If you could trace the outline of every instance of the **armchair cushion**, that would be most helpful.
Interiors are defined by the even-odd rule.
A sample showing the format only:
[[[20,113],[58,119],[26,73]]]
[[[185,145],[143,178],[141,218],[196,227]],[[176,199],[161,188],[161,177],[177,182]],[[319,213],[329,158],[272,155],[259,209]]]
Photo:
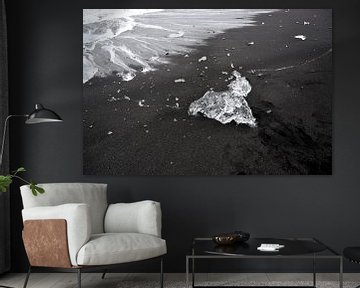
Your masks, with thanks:
[[[82,247],[78,253],[77,260],[77,265],[104,265],[130,262],[148,259],[166,254],[166,241],[160,238],[146,234],[134,233],[106,233],[102,234],[96,234],[92,235],[89,241]]]
[[[71,203],[83,203],[89,206],[92,228],[92,233],[104,233],[104,228],[103,223],[106,210],[108,205],[107,202],[107,184],[87,183],[47,183],[38,185],[44,189],[45,193],[35,198],[32,194],[29,185],[20,186],[24,209],[35,207],[46,206],[53,206]]]
[[[142,233],[161,237],[161,212],[160,203],[153,201],[147,200],[138,202],[130,203],[113,204],[109,205],[107,212],[106,212],[104,225],[105,233]]]
[[[36,207],[24,209],[22,211],[23,221],[29,220],[60,219],[65,219],[67,224],[67,235],[69,252],[70,256],[71,264],[75,266],[77,265],[76,256],[80,248],[90,239],[91,231],[91,219],[88,205],[84,204],[63,204],[65,205]],[[39,239],[34,239],[35,242]]]

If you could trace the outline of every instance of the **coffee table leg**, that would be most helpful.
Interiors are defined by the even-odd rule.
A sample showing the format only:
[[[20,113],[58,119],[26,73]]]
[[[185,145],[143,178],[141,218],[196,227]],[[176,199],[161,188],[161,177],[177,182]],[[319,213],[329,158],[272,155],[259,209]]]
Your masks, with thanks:
[[[316,257],[314,253],[313,262],[313,286],[316,287]]]
[[[340,257],[340,266],[339,281],[339,287],[342,288],[343,288],[343,259],[344,258]]]
[[[195,258],[193,258],[192,261],[192,287],[194,288],[195,286]]]
[[[186,258],[186,288],[189,288],[189,259],[187,255]]]

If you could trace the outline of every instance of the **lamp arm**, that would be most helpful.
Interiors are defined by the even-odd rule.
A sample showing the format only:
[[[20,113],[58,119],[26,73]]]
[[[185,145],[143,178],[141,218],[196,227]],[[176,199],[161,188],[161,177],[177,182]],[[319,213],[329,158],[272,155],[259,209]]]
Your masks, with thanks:
[[[8,123],[11,118],[18,117],[28,117],[28,115],[27,114],[24,114],[20,115],[8,115],[5,120],[4,125],[3,135],[2,139],[2,143],[0,153],[0,169],[2,165],[2,164],[4,149],[6,139],[6,135]]]

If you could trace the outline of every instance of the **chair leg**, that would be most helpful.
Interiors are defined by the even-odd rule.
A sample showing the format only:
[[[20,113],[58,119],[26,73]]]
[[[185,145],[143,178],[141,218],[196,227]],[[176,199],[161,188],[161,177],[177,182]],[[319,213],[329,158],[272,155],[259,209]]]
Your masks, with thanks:
[[[81,288],[81,269],[77,269],[77,276],[78,288]]]
[[[103,274],[102,275],[101,279],[105,279],[105,276],[107,272],[107,270],[104,270]]]
[[[23,287],[24,288],[26,288],[28,283],[29,278],[31,273],[31,265],[30,265],[27,273]]]
[[[161,257],[160,264],[160,287],[163,288],[164,286],[164,280],[163,265],[163,257]]]

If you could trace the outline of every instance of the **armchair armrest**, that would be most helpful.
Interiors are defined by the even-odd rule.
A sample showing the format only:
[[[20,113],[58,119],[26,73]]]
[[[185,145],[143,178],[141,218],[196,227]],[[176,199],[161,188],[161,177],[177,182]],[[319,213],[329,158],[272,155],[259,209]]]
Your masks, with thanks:
[[[73,266],[77,266],[77,262],[76,260],[77,254],[81,247],[89,240],[91,233],[91,226],[89,208],[87,204],[63,204],[65,205],[35,207],[22,210],[22,214],[24,223],[28,220],[64,219],[66,222],[66,227],[68,247],[70,259]],[[39,241],[40,235],[34,235],[33,241]]]
[[[106,233],[140,233],[153,235],[161,238],[161,210],[160,203],[154,201],[146,200],[141,202],[112,204],[109,206],[105,216],[104,228]]]

